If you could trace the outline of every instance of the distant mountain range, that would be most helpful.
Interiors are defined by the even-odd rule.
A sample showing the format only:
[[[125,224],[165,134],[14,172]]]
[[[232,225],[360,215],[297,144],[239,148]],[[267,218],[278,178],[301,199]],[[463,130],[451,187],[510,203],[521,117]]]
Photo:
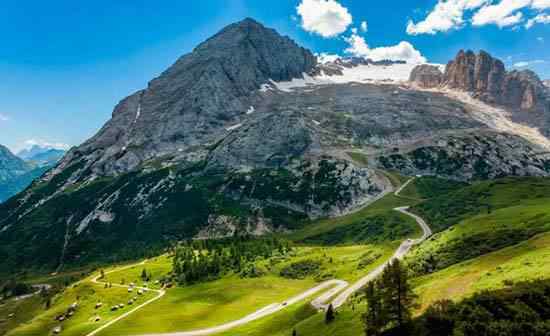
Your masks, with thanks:
[[[0,202],[4,201],[23,190],[30,185],[32,181],[44,174],[48,170],[52,168],[64,155],[65,151],[57,149],[38,146],[36,145],[28,149],[22,150],[15,156],[7,147],[0,145]]]
[[[530,71],[506,71],[503,63],[484,52],[460,51],[448,65],[419,65],[388,61],[376,62],[359,59],[341,59],[322,63],[308,50],[250,18],[228,26],[184,56],[143,89],[128,96],[115,107],[111,118],[93,137],[68,152],[54,169],[49,170],[31,187],[0,206],[0,259],[4,257],[0,272],[22,267],[58,268],[64,265],[135,258],[153,248],[184,238],[224,237],[238,233],[260,234],[289,231],[310,219],[345,215],[374,200],[391,188],[384,170],[398,171],[404,175],[428,175],[463,181],[483,180],[506,176],[550,176],[550,90]]]
[[[32,162],[38,165],[51,165],[56,163],[62,158],[66,151],[61,149],[58,149],[50,147],[46,147],[37,145],[34,145],[30,148],[19,151],[16,155],[20,158],[28,162]]]

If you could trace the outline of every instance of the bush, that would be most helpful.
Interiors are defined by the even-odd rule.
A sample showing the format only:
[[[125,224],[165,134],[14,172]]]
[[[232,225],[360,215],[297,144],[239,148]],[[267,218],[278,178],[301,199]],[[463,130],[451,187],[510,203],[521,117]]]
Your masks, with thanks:
[[[308,276],[312,275],[316,275],[319,271],[321,265],[321,261],[311,260],[303,260],[292,264],[282,269],[280,273],[282,277],[293,279],[302,279]]]

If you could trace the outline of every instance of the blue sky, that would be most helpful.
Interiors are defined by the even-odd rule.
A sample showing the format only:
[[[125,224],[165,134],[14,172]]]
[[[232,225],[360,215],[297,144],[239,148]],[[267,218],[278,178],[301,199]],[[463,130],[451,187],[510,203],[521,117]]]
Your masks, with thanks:
[[[29,0],[25,1],[3,0],[0,6],[0,36],[3,42],[0,46],[0,82],[0,143],[16,150],[32,143],[77,145],[95,133],[110,116],[114,105],[127,95],[146,86],[148,81],[156,76],[182,55],[226,25],[247,17],[252,17],[286,35],[314,51],[341,55],[352,53],[374,57],[402,57],[414,61],[425,59],[431,62],[446,63],[460,48],[483,49],[500,58],[510,67],[534,69],[542,78],[550,78],[550,0],[397,0],[380,2],[361,0],[281,0],[268,2],[261,0],[144,1],[140,0],[50,1]]]

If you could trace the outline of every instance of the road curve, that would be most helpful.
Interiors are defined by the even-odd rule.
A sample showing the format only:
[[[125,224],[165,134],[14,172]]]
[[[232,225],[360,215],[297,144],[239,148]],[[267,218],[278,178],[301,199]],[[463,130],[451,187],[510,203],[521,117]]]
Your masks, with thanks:
[[[364,277],[359,280],[351,286],[347,288],[334,299],[331,303],[334,309],[341,307],[346,302],[349,297],[367,285],[371,281],[380,276],[388,264],[397,259],[402,259],[410,250],[413,246],[421,243],[432,235],[432,231],[425,221],[420,217],[408,211],[409,206],[395,208],[394,210],[409,216],[415,219],[418,225],[422,228],[423,234],[421,238],[417,239],[408,239],[400,244],[399,248],[395,252],[391,258],[383,264],[379,266]],[[325,310],[328,306],[328,304],[320,304],[317,302],[313,307],[319,310]],[[400,188],[395,193],[398,197],[398,191],[403,190]],[[326,300],[320,302],[328,302]]]
[[[387,265],[396,259],[402,259],[410,250],[415,245],[419,244],[432,235],[432,231],[424,220],[420,217],[408,211],[410,207],[406,206],[393,209],[413,218],[422,229],[423,233],[422,237],[418,239],[408,239],[400,244],[398,248],[390,259],[350,286],[346,281],[336,279],[332,280],[326,281],[282,303],[275,303],[267,306],[240,319],[220,325],[215,327],[190,331],[165,333],[144,334],[140,336],[203,336],[210,335],[226,331],[246,324],[285,309],[289,306],[301,301],[318,292],[330,287],[332,288],[310,302],[316,310],[325,310],[328,306],[327,302],[337,293],[342,292],[331,301],[334,308],[341,307],[347,300],[352,295],[358,291],[371,281],[380,276]],[[129,311],[85,336],[93,336],[117,322],[125,318],[134,312],[159,299],[165,295],[165,290],[155,290],[158,294],[156,297]],[[400,192],[410,184],[415,178],[411,178],[399,188],[394,191],[394,195],[399,196]],[[135,264],[121,268],[105,273],[107,274],[119,271],[136,266]],[[99,276],[96,276],[91,282],[99,283]],[[114,284],[112,286],[129,288],[129,286]],[[394,189],[384,192],[381,198]],[[139,290],[144,288],[137,287]]]

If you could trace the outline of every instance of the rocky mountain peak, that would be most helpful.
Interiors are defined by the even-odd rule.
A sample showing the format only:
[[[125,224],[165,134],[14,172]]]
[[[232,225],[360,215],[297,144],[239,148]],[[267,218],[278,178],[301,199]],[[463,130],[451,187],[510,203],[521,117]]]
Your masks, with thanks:
[[[481,51],[477,54],[470,50],[466,51],[461,50],[454,59],[448,63],[444,76],[444,85],[450,88],[471,92],[474,97],[491,104],[504,106],[511,109],[524,110],[545,109],[546,99],[543,84],[535,73],[528,70],[507,72],[504,64],[501,60],[494,58],[487,52]]]
[[[209,143],[216,143],[226,132],[229,125],[239,123],[252,104],[252,98],[264,84],[271,80],[282,81],[301,77],[315,67],[317,59],[310,51],[299,46],[289,38],[279,35],[275,30],[265,27],[252,19],[248,19],[229,25],[185,55],[157,78],[151,81],[148,87],[122,100],[115,108],[112,119],[94,137],[78,148],[70,152],[60,166],[65,167],[84,157],[93,175],[115,175],[135,169],[148,160],[158,157],[200,155],[197,147]]]

